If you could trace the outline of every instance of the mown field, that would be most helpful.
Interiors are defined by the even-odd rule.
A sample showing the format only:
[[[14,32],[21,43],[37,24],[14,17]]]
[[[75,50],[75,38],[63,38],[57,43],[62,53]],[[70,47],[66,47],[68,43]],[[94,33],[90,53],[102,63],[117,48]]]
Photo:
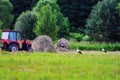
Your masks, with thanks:
[[[86,51],[88,52],[84,52],[82,55],[75,53],[71,52],[69,53],[65,53],[59,54],[61,53],[25,53],[27,52],[10,53],[6,52],[0,53],[0,80],[120,80],[120,54],[113,54],[98,52],[92,52]]]

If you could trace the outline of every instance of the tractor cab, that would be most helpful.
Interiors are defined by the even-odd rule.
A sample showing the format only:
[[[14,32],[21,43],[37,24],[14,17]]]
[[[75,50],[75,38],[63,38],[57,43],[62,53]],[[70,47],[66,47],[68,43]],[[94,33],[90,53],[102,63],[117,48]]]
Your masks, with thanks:
[[[1,41],[2,45],[2,49],[11,51],[15,51],[24,50],[29,51],[31,48],[31,42],[30,41],[25,39],[22,35],[20,31],[10,30],[3,30],[2,32]]]

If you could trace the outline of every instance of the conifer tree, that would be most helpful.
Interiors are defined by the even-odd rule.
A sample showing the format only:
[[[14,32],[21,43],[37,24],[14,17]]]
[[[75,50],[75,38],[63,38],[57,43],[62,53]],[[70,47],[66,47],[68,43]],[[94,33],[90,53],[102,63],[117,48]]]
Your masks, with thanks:
[[[116,9],[117,4],[117,0],[103,0],[103,1],[96,3],[98,4],[94,6],[92,11],[91,12],[91,13],[88,20],[87,21],[87,26],[86,24],[87,28],[87,33],[89,36],[91,40],[100,41],[113,42],[118,41],[120,40],[119,36],[120,38],[120,29],[119,22],[120,24],[119,20],[120,22],[119,18],[120,19],[118,15],[118,13]]]

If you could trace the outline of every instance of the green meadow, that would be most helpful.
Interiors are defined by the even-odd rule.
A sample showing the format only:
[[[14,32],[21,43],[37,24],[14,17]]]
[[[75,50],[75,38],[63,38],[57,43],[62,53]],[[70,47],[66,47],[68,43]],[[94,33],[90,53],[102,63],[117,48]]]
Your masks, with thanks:
[[[89,50],[87,53],[83,53],[82,55],[79,54],[74,52],[60,53],[34,53],[20,52],[16,53],[2,52],[0,54],[0,80],[120,80],[120,54],[116,54],[112,53],[113,54],[105,53],[97,52],[99,53],[92,52],[94,53],[89,54]]]
[[[95,50],[99,51],[103,48],[109,51],[120,51],[120,43],[109,43],[101,42],[103,43],[95,42],[88,42],[90,41],[86,42],[88,41],[83,41],[79,42],[71,41],[70,44],[72,49],[76,49],[77,47],[82,50]]]

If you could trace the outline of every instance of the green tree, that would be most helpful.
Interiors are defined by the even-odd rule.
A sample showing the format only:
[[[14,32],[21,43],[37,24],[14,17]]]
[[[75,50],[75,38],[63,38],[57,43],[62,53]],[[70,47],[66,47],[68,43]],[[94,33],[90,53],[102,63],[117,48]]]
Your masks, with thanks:
[[[13,15],[11,14],[13,10],[13,6],[12,5],[9,1],[10,0],[0,0],[0,21],[2,22],[1,29],[9,29],[13,20]]]
[[[87,19],[89,14],[90,14],[93,4],[94,5],[99,1],[101,0],[57,0],[57,2],[59,5],[63,14],[64,14],[64,16],[68,17],[68,18],[70,22],[70,30],[71,32],[84,33],[84,30],[86,27],[85,28],[86,20]]]
[[[1,28],[2,24],[1,20],[0,23],[0,37],[2,33],[2,32]]]
[[[13,12],[16,19],[23,11],[31,10],[32,8],[39,0],[11,0],[9,1],[13,4],[14,8],[14,11]]]
[[[14,24],[17,18],[18,16],[19,18],[19,16],[23,11],[27,11],[32,9],[36,4],[39,0],[11,0],[9,1],[13,4],[14,8],[13,12],[14,16],[14,22],[13,22]]]
[[[34,12],[36,12],[38,16],[37,27],[36,25],[35,31],[37,35],[42,35],[40,34],[44,35],[48,35],[54,39],[55,39],[59,36],[60,38],[63,37],[69,36],[69,22],[67,18],[63,16],[64,15],[60,12],[60,8],[59,7],[54,0],[52,1],[46,0],[42,0],[44,1],[39,1],[37,5],[34,9]]]
[[[25,11],[27,12],[24,12],[18,17],[16,22],[15,25],[15,30],[19,30],[20,31],[24,34],[25,34],[26,38],[29,39],[34,39],[35,37],[35,32],[34,34],[33,30],[35,27],[36,22],[37,18],[35,14],[34,13],[30,11]]]
[[[49,35],[49,36],[53,38],[51,39],[56,39],[58,35],[57,33],[58,33],[59,28],[57,24],[55,23],[57,23],[57,19],[56,14],[57,16],[56,11],[57,10],[52,11],[52,9],[50,5],[48,3],[47,5],[42,7],[40,10],[40,12],[38,12],[38,18],[37,25],[35,29],[35,33],[38,35]]]
[[[1,30],[2,23],[0,20],[0,28]]]
[[[87,19],[87,33],[89,36],[91,40],[100,41],[113,42],[118,41],[120,40],[119,36],[120,38],[120,28],[119,24],[120,22],[117,10],[116,9],[117,4],[117,0],[103,0],[103,1],[96,3],[98,4],[94,6],[92,11],[89,17],[89,19]]]
[[[120,16],[120,3],[118,3],[117,9],[119,13]]]

